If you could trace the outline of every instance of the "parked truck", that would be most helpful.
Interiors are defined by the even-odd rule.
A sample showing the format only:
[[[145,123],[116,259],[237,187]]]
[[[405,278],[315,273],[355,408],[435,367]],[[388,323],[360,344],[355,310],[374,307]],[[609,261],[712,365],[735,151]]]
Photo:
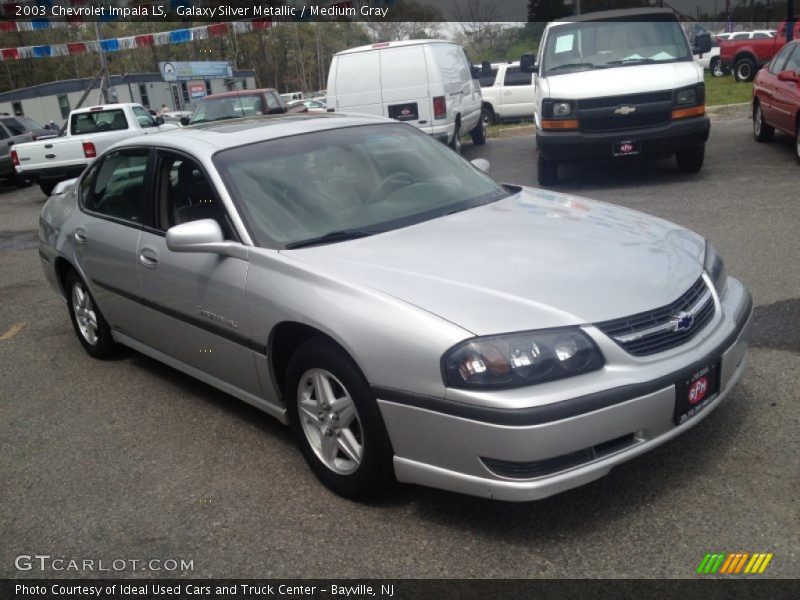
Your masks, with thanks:
[[[123,103],[88,107],[75,110],[70,113],[66,130],[62,136],[33,142],[16,144],[11,153],[11,160],[19,177],[36,181],[44,194],[49,196],[58,183],[78,176],[90,162],[106,149],[118,141],[131,137],[179,127],[177,125],[165,124],[162,117],[153,117],[148,110],[139,104]]]
[[[757,71],[764,65],[768,63],[787,42],[787,25],[785,20],[778,28],[775,37],[770,37],[766,35],[758,36],[750,36],[745,39],[737,39],[736,35],[729,39],[720,41],[720,56],[722,68],[732,70],[735,79],[740,82],[748,82],[752,81]],[[800,39],[800,21],[794,23],[793,39]]]

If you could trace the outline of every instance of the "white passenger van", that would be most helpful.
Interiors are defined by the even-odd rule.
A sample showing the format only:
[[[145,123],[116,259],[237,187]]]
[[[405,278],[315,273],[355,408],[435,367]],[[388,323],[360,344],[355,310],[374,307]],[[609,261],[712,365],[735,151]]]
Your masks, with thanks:
[[[392,118],[409,123],[440,140],[460,153],[462,136],[469,133],[476,145],[485,144],[486,134],[484,123],[481,117],[482,99],[480,85],[476,79],[481,69],[473,66],[461,45],[449,41],[435,40],[412,40],[379,43],[351,49],[335,54],[330,67],[327,88],[328,110],[332,112],[364,113]]]
[[[701,169],[704,158],[704,147],[709,135],[710,124],[705,112],[705,90],[703,69],[693,61],[693,53],[707,52],[711,45],[710,35],[696,36],[694,49],[690,47],[686,34],[671,9],[648,8],[599,12],[560,19],[548,24],[543,34],[536,61],[531,55],[523,55],[520,70],[534,72],[535,115],[539,184],[546,185],[556,182],[558,164],[567,162],[601,159],[625,160],[634,156],[658,158],[675,156],[680,171],[695,173]]]

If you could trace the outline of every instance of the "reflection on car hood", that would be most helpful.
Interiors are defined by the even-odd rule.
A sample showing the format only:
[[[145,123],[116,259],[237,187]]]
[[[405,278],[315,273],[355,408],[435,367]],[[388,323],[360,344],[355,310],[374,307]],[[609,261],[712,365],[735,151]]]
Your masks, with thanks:
[[[352,241],[282,252],[287,256],[319,267],[332,277],[353,280],[427,310],[478,335],[603,321],[656,308],[674,301],[701,276],[705,248],[703,238],[673,224],[637,212],[567,195],[525,188],[520,193],[491,204],[394,231]]]
[[[554,72],[541,80],[547,87],[547,97],[569,100],[576,100],[588,98],[613,96],[676,89],[702,82],[702,68],[693,61],[684,61],[662,64],[633,64],[604,69]]]

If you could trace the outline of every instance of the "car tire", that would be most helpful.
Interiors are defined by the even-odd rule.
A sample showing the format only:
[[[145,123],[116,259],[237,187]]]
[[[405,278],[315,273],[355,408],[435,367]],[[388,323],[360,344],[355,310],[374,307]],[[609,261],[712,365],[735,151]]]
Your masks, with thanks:
[[[716,57],[711,60],[710,65],[710,71],[713,77],[722,77],[725,73],[725,72],[722,66],[721,59]]]
[[[539,184],[544,186],[557,184],[558,180],[558,162],[544,158],[540,154],[537,161],[537,180]]]
[[[679,170],[685,173],[696,173],[700,171],[703,165],[705,149],[705,145],[690,148],[676,153],[676,160]]]
[[[755,75],[755,62],[750,58],[742,58],[735,62],[734,71],[734,76],[737,82],[748,82],[752,81]]]
[[[45,196],[49,197],[52,193],[53,189],[55,188],[56,184],[55,182],[47,181],[40,181],[39,184],[40,189]]]
[[[326,338],[316,337],[301,344],[292,355],[287,366],[284,393],[290,424],[305,459],[320,481],[338,495],[355,500],[364,500],[375,497],[386,491],[395,480],[392,464],[393,452],[379,408],[367,381],[355,363],[340,346]]]
[[[453,151],[460,155],[462,150],[461,133],[461,129],[460,122],[456,121],[453,137],[450,143],[450,146]]]
[[[471,137],[474,144],[479,146],[485,144],[487,138],[486,125],[484,121],[483,117],[481,117],[478,122],[478,123],[471,133]]]
[[[69,314],[77,337],[86,352],[94,358],[103,359],[110,357],[117,348],[109,326],[96,304],[94,299],[84,281],[74,270],[70,270],[64,281],[64,287],[67,297]]]
[[[497,119],[496,114],[493,108],[490,104],[484,104],[482,112],[482,118],[486,126],[494,125],[497,123]]]
[[[765,121],[762,109],[759,103],[757,101],[753,114],[753,132],[755,140],[761,143],[770,142],[773,140],[775,129]]]

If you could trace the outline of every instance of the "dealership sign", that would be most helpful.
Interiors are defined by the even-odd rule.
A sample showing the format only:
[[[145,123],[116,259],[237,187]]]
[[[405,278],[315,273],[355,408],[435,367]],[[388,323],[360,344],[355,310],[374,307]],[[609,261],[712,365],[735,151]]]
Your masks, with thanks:
[[[205,84],[189,84],[189,89],[190,97],[194,99],[197,98],[203,98],[206,94]]]
[[[159,67],[162,77],[166,81],[183,81],[195,79],[224,78],[233,76],[232,69],[228,61],[193,61],[191,62],[159,62]]]

